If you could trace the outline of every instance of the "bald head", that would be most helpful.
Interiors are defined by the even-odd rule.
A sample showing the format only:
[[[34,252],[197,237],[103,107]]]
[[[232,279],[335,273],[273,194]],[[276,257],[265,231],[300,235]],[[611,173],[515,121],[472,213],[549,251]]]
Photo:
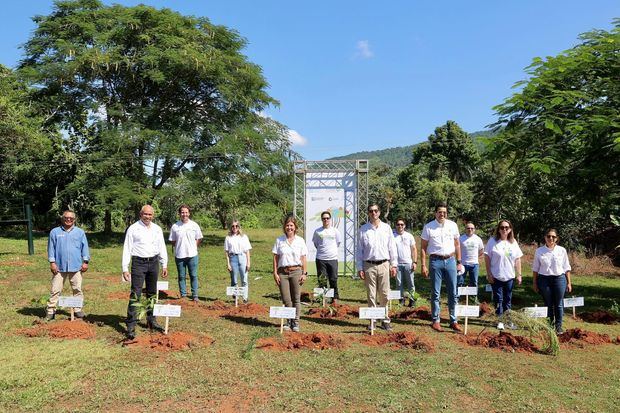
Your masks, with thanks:
[[[141,208],[140,213],[140,218],[143,223],[147,226],[149,226],[154,216],[154,209],[149,205],[145,205]]]

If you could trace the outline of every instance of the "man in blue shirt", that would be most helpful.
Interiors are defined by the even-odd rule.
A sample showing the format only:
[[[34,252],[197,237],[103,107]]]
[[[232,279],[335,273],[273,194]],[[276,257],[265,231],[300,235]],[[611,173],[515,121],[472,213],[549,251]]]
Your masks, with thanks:
[[[74,296],[82,296],[82,273],[88,271],[89,249],[85,231],[75,226],[76,215],[68,210],[63,212],[61,225],[50,232],[48,243],[48,260],[50,264],[50,270],[52,274],[51,291],[49,300],[47,304],[47,313],[46,320],[51,322],[55,317],[56,306],[65,281],[68,277]],[[74,308],[76,318],[81,318],[85,316],[81,308]]]

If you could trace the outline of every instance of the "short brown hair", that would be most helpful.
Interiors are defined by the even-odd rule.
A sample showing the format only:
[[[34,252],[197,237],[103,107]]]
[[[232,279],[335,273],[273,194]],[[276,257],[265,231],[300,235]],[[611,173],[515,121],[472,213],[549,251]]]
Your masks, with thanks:
[[[298,228],[298,224],[297,220],[293,215],[289,215],[284,219],[282,228],[284,233],[285,233],[285,229],[287,224],[291,222],[294,224],[295,228],[295,235],[297,232]]]
[[[180,214],[180,213],[183,208],[187,209],[190,214],[191,214],[191,210],[190,206],[187,205],[187,204],[183,204],[179,206],[177,210],[179,214]]]

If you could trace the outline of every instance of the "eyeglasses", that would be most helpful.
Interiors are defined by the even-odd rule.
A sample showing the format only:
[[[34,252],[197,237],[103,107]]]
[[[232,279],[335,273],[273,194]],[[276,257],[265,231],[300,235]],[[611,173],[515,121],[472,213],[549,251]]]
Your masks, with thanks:
[[[62,216],[63,220],[74,221],[75,219],[75,217],[63,217]]]
[[[321,217],[322,220],[328,220],[331,218],[329,217]]]
[[[466,227],[466,230],[473,230],[476,228],[472,227]]]
[[[372,213],[378,213],[379,211],[379,209],[369,209],[369,212]]]
[[[507,230],[511,229],[510,226],[500,226],[499,229],[502,230]]]
[[[405,226],[405,224],[401,223],[397,223],[396,226]]]
[[[551,235],[547,235],[544,237],[551,239],[557,239],[557,236]]]

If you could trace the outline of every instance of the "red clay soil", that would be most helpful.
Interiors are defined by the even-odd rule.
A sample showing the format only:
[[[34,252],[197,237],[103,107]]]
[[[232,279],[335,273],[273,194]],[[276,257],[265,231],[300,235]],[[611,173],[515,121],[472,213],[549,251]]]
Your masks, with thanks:
[[[577,328],[566,331],[558,336],[559,341],[562,343],[570,344],[579,346],[583,346],[583,344],[589,344],[596,345],[610,343],[612,342],[611,338],[606,334],[601,334],[584,330]]]
[[[358,309],[347,305],[333,305],[330,307],[318,307],[310,308],[308,312],[308,316],[314,318],[342,319],[357,318],[359,317],[359,313]]]
[[[620,317],[612,313],[602,310],[598,310],[600,311],[580,313],[579,316],[581,319],[587,322],[593,323],[608,324],[612,324],[620,320]]]
[[[212,317],[229,316],[233,316],[250,317],[269,314],[269,308],[257,303],[239,304],[237,308],[233,304],[229,304],[221,300],[217,300],[208,305],[203,305],[203,304],[190,301],[182,301],[177,304],[181,305],[184,308],[193,308],[198,310],[203,315]]]
[[[177,292],[173,292],[169,290],[160,290],[159,293],[159,299],[177,299],[181,298],[179,293]]]
[[[64,339],[94,339],[96,335],[94,326],[81,320],[69,321],[71,320],[64,320],[47,323],[38,323],[30,328],[25,328],[17,331],[18,334],[30,337],[46,337]]]
[[[487,333],[489,332],[478,335],[472,335],[468,336],[460,335],[455,336],[459,341],[463,341],[472,346],[479,346],[498,349],[503,351],[512,352],[516,351],[530,353],[539,351],[538,349],[528,338],[521,336],[515,336],[508,332],[500,332],[499,334]]]
[[[321,333],[302,334],[300,333],[286,333],[282,339],[270,337],[259,339],[256,345],[257,349],[280,351],[306,349],[318,350],[335,349],[341,349],[346,347],[346,341],[342,338],[331,334]]]
[[[493,307],[493,306],[486,302],[481,302],[479,306],[480,308],[480,316],[483,316],[496,313]]]
[[[129,295],[131,294],[127,291],[128,292],[116,292],[110,293],[107,297],[108,300],[129,300]]]
[[[428,320],[432,320],[431,312],[430,308],[425,306],[421,306],[413,309],[408,309],[401,312],[395,315],[396,318],[401,319],[408,320],[415,319]]]
[[[185,350],[198,347],[210,345],[215,341],[208,336],[198,337],[192,334],[183,332],[172,332],[167,335],[161,334],[148,334],[140,335],[134,340],[127,340],[123,342],[123,346],[139,348],[147,348],[159,351],[172,351]]]
[[[365,335],[359,340],[361,344],[372,346],[387,346],[399,348],[407,348],[419,350],[426,352],[432,352],[434,349],[434,344],[427,338],[419,336],[412,332],[399,332],[395,333],[390,333],[386,334],[378,333],[374,335]]]

